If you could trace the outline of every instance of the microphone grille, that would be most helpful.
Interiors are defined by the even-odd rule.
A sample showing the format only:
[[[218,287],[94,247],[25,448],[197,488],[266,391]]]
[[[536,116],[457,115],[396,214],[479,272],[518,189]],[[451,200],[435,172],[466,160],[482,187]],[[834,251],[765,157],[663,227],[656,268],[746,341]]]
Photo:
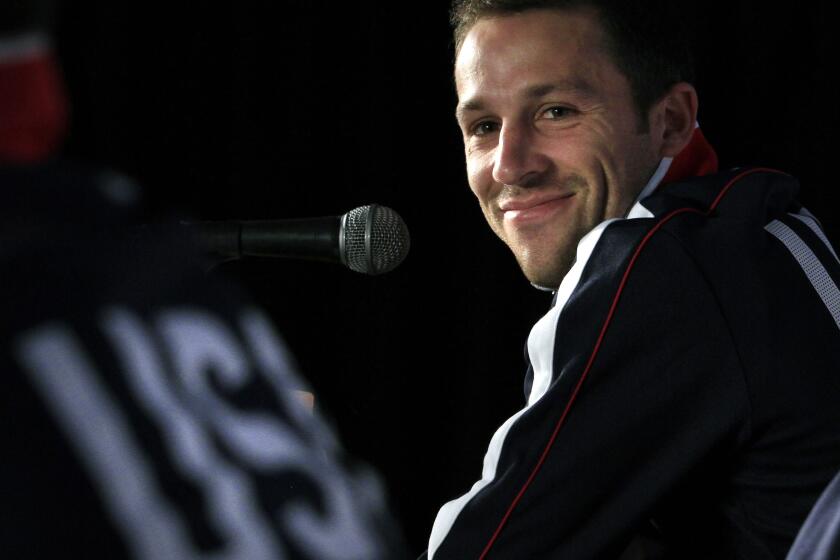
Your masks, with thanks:
[[[342,262],[354,271],[374,275],[391,271],[404,260],[409,250],[410,239],[407,227],[401,217],[391,208],[373,204],[354,209],[342,216],[341,233],[341,254]]]

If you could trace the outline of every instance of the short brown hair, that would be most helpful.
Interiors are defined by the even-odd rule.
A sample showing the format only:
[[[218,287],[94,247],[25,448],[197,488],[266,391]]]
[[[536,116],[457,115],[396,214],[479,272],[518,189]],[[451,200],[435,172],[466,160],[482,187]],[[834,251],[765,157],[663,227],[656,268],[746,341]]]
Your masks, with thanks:
[[[477,21],[483,18],[540,9],[575,10],[590,8],[596,11],[607,39],[607,50],[618,68],[630,82],[638,114],[644,124],[651,107],[675,84],[683,81],[693,83],[695,79],[692,49],[693,31],[692,2],[681,0],[453,0],[450,18],[453,28],[457,55],[467,33]]]

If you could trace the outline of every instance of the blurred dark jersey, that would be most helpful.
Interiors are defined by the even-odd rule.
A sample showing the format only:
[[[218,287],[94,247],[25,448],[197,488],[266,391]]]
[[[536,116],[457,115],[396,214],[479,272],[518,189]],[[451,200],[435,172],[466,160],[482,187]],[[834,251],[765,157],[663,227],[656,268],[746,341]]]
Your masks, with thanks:
[[[388,514],[376,475],[350,462],[324,422],[300,403],[295,391],[304,387],[283,344],[264,313],[236,288],[216,274],[208,274],[198,251],[173,222],[149,227],[138,187],[120,176],[64,164],[0,169],[0,245],[2,404],[2,470],[0,474],[0,555],[10,558],[265,559],[352,559],[403,558],[400,536]]]

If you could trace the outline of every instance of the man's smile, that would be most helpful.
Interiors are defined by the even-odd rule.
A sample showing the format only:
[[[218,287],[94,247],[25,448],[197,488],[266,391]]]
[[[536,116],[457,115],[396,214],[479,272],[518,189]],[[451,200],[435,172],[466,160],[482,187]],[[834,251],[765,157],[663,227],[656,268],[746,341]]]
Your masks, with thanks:
[[[562,194],[538,195],[508,200],[500,204],[500,209],[503,213],[504,222],[517,227],[539,223],[554,218],[556,213],[564,211],[570,206],[575,193],[566,193]]]

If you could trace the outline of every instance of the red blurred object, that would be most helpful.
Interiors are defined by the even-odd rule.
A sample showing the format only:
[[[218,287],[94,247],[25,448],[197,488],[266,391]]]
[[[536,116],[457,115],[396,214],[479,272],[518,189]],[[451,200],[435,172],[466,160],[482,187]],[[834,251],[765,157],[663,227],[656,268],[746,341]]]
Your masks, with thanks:
[[[55,154],[62,142],[68,125],[68,105],[63,82],[57,62],[48,44],[39,42],[34,38],[17,39],[13,42],[0,39],[0,164],[30,164],[42,161]],[[17,44],[24,45],[16,49]]]

